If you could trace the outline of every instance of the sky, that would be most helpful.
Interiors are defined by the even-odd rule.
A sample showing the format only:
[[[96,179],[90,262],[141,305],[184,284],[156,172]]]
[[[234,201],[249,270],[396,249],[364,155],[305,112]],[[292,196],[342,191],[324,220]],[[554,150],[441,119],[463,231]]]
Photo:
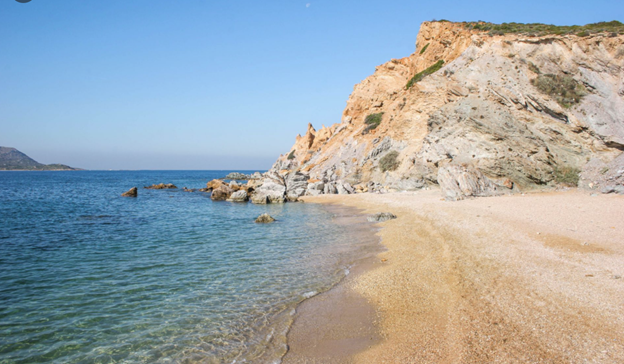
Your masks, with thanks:
[[[374,72],[376,65],[411,54],[421,22],[444,18],[452,21],[531,22],[567,25],[624,19],[624,1],[503,1],[453,1],[287,0],[280,1],[214,0],[105,0],[33,0],[25,4],[12,0],[0,0],[0,146],[15,147],[41,163],[60,163],[87,169],[268,169],[280,154],[288,152],[298,134],[306,132],[308,122],[317,127],[341,122],[341,115],[353,86]]]

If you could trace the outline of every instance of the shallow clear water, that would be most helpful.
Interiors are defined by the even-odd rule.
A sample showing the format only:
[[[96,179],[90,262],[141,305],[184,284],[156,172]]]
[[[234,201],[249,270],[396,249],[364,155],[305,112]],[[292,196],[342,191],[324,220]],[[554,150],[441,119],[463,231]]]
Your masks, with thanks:
[[[135,171],[113,172],[80,171],[76,172],[0,172],[0,363],[155,363],[202,362],[211,363],[272,362],[285,352],[285,337],[295,305],[313,292],[323,291],[338,281],[355,258],[372,250],[371,234],[364,234],[368,224],[346,226],[336,222],[337,215],[350,213],[312,204],[258,205],[210,201],[209,194],[183,192],[179,190],[139,190],[139,198],[123,198],[119,195],[134,185],[140,187],[157,183],[175,183],[178,187],[201,188],[211,179],[225,176],[228,171]],[[253,219],[265,211],[278,219],[274,224],[255,224]]]

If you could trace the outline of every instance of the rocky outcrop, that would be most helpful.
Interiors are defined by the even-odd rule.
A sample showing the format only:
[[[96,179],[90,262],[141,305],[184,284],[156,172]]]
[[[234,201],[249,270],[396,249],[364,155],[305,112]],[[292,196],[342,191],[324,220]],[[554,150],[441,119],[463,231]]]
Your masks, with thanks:
[[[137,187],[132,187],[131,189],[121,195],[121,196],[126,197],[137,197],[138,195],[138,191]]]
[[[355,86],[339,123],[317,130],[310,124],[304,136],[298,136],[294,146],[275,163],[271,171],[286,176],[301,172],[310,177],[304,193],[308,195],[403,190],[413,190],[441,184],[447,198],[454,199],[556,185],[556,171],[561,168],[582,169],[589,159],[598,159],[607,164],[624,150],[624,35],[603,33],[580,37],[573,34],[538,36],[519,34],[496,35],[468,28],[461,23],[441,22],[424,22],[419,32],[415,52],[408,57],[391,61],[376,68],[375,73]],[[440,61],[444,61],[440,69],[407,87],[409,79]],[[561,95],[572,90],[576,94],[566,99]],[[395,157],[388,163],[389,154]]]
[[[224,201],[228,199],[234,192],[234,190],[232,189],[227,185],[224,184],[211,191],[213,192],[211,194],[211,199],[214,201]]]
[[[452,165],[444,167],[438,169],[438,182],[447,200],[457,201],[469,197],[482,197],[495,195],[499,194],[496,185],[477,169],[472,166],[466,165]]]
[[[164,189],[177,189],[177,188],[174,184],[170,184],[160,183],[161,184],[156,184],[149,186],[144,187],[144,189],[153,189],[157,190]]]
[[[242,189],[232,193],[228,199],[227,200],[227,201],[234,202],[246,202],[250,199],[246,190]]]
[[[287,200],[292,202],[297,201],[299,197],[305,195],[308,185],[308,181],[309,177],[307,175],[297,171],[287,175],[285,179],[286,187],[286,196]]]
[[[266,173],[261,185],[254,192],[251,198],[252,203],[258,204],[275,203],[282,203],[286,202],[286,184],[284,178],[274,171],[270,171]]]

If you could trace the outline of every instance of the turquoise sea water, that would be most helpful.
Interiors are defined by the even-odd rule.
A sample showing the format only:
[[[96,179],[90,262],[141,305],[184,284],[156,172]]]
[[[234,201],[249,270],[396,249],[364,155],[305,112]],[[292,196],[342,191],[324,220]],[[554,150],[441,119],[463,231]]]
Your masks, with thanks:
[[[329,288],[343,277],[354,260],[375,249],[376,243],[364,218],[353,218],[354,212],[312,204],[258,205],[211,201],[208,193],[190,193],[179,190],[139,190],[139,198],[123,198],[119,195],[133,186],[140,187],[157,183],[175,183],[178,187],[201,188],[211,179],[225,176],[228,171],[134,171],[112,172],[79,171],[75,172],[0,172],[0,363],[213,363],[276,362],[286,350],[286,335],[296,305],[306,297]],[[278,219],[274,224],[254,224],[253,219],[265,211]]]

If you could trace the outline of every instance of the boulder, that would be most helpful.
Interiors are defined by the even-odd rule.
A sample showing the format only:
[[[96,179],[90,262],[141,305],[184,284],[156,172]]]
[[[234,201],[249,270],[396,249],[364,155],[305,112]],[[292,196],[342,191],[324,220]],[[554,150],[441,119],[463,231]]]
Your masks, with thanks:
[[[207,183],[206,188],[206,189],[211,190],[213,190],[223,185],[224,183],[223,181],[215,179]]]
[[[144,189],[159,189],[157,190],[164,189],[177,189],[177,187],[173,184],[168,183],[170,184],[159,183],[161,184],[156,184],[149,186],[145,186]]]
[[[261,194],[255,193],[251,195],[250,199],[253,204],[267,204],[268,202],[267,195],[265,194]]]
[[[241,189],[241,187],[237,182],[233,181],[231,183],[230,181],[229,187],[235,191],[237,191]]]
[[[234,192],[230,187],[224,184],[219,187],[213,190],[211,195],[211,199],[214,201],[224,201],[228,199]]]
[[[233,192],[227,200],[227,201],[234,202],[245,202],[249,200],[249,198],[246,190],[242,189],[235,192]]]
[[[138,191],[137,187],[132,187],[131,189],[121,195],[121,196],[126,197],[137,197],[138,195]]]
[[[398,218],[397,217],[397,216],[391,213],[385,212],[381,212],[383,213],[378,213],[367,217],[368,222],[383,222],[389,220]]]
[[[474,167],[469,165],[450,165],[448,166],[439,168],[438,173],[438,182],[447,200],[454,201],[460,200],[469,197],[480,197],[498,195],[497,185],[490,180],[480,171]]]
[[[265,213],[261,215],[254,221],[257,223],[270,223],[275,221],[275,219],[268,214],[266,213]]]

